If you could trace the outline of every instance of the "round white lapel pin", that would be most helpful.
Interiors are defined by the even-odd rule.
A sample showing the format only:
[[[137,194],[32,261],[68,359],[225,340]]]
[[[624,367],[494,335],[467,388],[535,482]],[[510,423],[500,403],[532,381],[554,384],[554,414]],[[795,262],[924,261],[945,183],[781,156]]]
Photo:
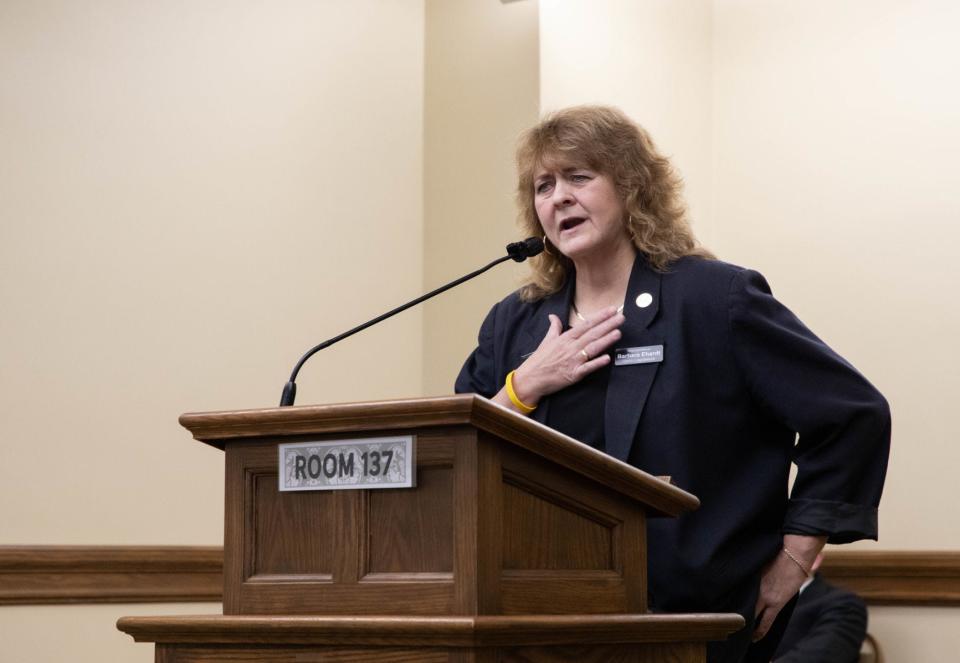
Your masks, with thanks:
[[[645,308],[649,306],[653,302],[653,298],[651,294],[647,292],[639,294],[635,301],[636,305],[641,308]]]

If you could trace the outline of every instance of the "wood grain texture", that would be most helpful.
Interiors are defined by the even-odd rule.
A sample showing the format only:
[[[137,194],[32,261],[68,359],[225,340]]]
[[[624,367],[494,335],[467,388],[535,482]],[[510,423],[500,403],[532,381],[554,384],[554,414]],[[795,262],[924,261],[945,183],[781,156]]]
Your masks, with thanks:
[[[530,452],[501,443],[501,515],[503,550],[500,585],[502,614],[643,613],[647,611],[644,509],[605,486],[587,481],[566,468],[545,462]]]
[[[125,602],[169,602],[220,601],[223,587],[222,567],[223,553],[220,547],[160,546],[0,546],[0,604],[108,603]]]
[[[247,542],[251,566],[248,570],[248,579],[267,576],[294,575],[333,576],[334,558],[324,541],[337,525],[332,516],[332,504],[337,498],[336,492],[306,491],[296,495],[296,499],[286,499],[288,494],[279,492],[277,471],[273,466],[255,471],[248,469],[247,477],[250,494],[251,513],[247,514],[251,528]]]
[[[313,647],[227,646],[222,648],[181,645],[157,645],[156,663],[368,663],[373,660],[382,663],[702,663],[705,659],[705,646],[701,644],[650,644],[591,646],[571,646],[512,648],[497,648],[461,650],[441,648],[405,648],[383,647],[363,649],[344,647]]]
[[[409,489],[278,492],[277,488],[277,444],[290,438],[267,438],[241,442],[229,441],[226,446],[225,573],[224,614],[381,614],[386,611],[399,614],[450,614],[453,610],[454,574],[453,488],[454,430],[433,430],[418,436],[418,487]],[[336,434],[316,435],[315,439],[328,439]]]
[[[479,549],[483,541],[479,532],[481,511],[477,506],[487,497],[482,492],[482,487],[486,483],[481,481],[479,475],[485,470],[479,460],[479,446],[474,443],[478,435],[477,431],[460,429],[459,433],[448,433],[447,437],[451,442],[454,453],[454,477],[453,511],[459,520],[458,525],[454,527],[454,576],[460,580],[454,584],[453,613],[471,615],[489,611],[489,597],[480,594],[481,587],[488,587],[481,580],[480,560],[484,557],[473,552]]]
[[[503,562],[502,556],[504,535],[502,514],[503,504],[501,450],[498,446],[498,438],[481,431],[476,431],[478,443],[474,469],[470,472],[477,476],[478,485],[477,502],[469,508],[475,512],[476,532],[476,549],[467,553],[475,559],[471,563],[477,567],[477,581],[478,611],[470,614],[498,614],[503,611],[501,582]]]
[[[702,663],[705,659],[705,645],[701,644],[677,643],[673,644],[618,645],[586,647],[580,646],[503,648],[499,653],[498,663]]]
[[[250,646],[216,647],[163,645],[157,644],[155,663],[369,663],[374,660],[380,663],[453,663],[450,650],[427,650],[412,648],[381,647],[375,648],[335,647],[324,647],[320,648],[305,646],[288,647]]]
[[[675,516],[698,507],[700,502],[696,497],[662,480],[476,395],[460,395],[447,397],[328,405],[320,405],[205,413],[186,413],[179,420],[198,440],[223,448],[228,440],[389,430],[467,425],[492,433],[515,445],[558,463],[582,475],[607,485],[628,497],[646,504],[653,513]]]
[[[614,529],[618,523],[604,522],[602,516],[598,517],[562,495],[550,494],[539,486],[524,485],[518,481],[507,483],[504,488],[504,542],[503,563],[505,569],[551,569],[616,570],[614,543]]]
[[[642,615],[602,615],[439,617],[358,617],[305,617],[223,616],[215,615],[148,617],[123,617],[116,626],[139,642],[198,644],[235,644],[373,646],[465,647],[518,647],[601,644],[701,642],[723,639],[744,625],[743,617],[734,614]]]
[[[829,550],[820,571],[829,581],[853,591],[861,596],[868,604],[880,605],[960,606],[960,551],[851,551]]]
[[[371,574],[404,573],[445,573],[452,576],[453,564],[453,467],[421,466],[417,468],[417,485],[415,490],[395,489],[369,491],[367,495],[367,516],[362,520],[368,526],[363,539],[367,546],[364,577],[369,578]]]

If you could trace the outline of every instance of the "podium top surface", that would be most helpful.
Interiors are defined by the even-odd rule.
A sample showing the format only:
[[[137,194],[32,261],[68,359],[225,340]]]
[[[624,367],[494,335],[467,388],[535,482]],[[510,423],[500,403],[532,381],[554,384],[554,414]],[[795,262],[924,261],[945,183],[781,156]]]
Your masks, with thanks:
[[[520,616],[261,616],[185,615],[157,617],[145,616],[121,617],[116,627],[141,642],[189,644],[193,643],[297,645],[324,644],[441,647],[498,647],[619,644],[626,643],[702,642],[724,639],[745,625],[741,614],[687,614],[524,615]]]
[[[618,460],[539,423],[474,394],[442,397],[381,401],[183,414],[178,421],[198,440],[222,449],[227,442],[255,438],[337,433],[351,433],[389,429],[460,425],[472,426],[497,436],[519,447],[546,458],[579,474],[597,481],[648,506],[652,515],[675,516],[700,506],[697,497],[661,479]]]

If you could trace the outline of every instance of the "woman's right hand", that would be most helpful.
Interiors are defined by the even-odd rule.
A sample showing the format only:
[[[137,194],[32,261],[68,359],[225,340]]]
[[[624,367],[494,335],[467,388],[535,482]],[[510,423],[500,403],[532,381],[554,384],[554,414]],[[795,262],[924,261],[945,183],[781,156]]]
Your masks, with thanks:
[[[614,306],[602,310],[563,333],[560,318],[551,314],[549,330],[534,353],[527,358],[516,370],[513,377],[514,392],[521,401],[532,406],[538,403],[541,398],[577,382],[610,362],[610,356],[604,352],[622,336],[619,328],[626,318]]]

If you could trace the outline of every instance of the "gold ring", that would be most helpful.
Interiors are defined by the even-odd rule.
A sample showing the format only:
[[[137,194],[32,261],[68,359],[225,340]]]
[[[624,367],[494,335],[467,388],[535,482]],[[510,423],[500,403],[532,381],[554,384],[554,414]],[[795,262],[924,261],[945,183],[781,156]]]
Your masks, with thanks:
[[[590,357],[588,354],[585,349],[580,349],[580,354],[584,357],[586,361],[590,361]]]

